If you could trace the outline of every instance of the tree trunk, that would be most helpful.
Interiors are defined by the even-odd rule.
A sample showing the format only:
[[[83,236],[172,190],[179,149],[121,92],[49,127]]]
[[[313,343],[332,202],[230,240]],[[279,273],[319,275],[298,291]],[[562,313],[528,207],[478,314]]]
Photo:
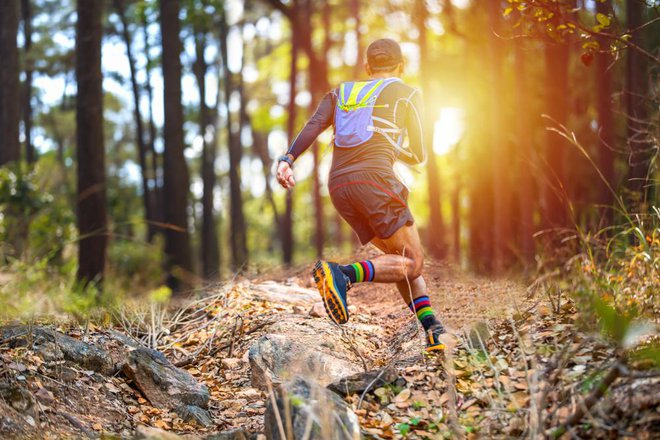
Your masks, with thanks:
[[[312,103],[311,108],[315,108],[329,88],[326,59],[318,56],[313,47],[311,20],[313,12],[313,5],[311,0],[304,0],[302,6],[296,9],[298,13],[296,15],[298,23],[291,23],[295,28],[300,30],[296,37],[300,36],[301,46],[307,55],[309,62],[308,70],[310,81],[310,90],[312,97]],[[320,190],[321,186],[319,173],[320,153],[319,142],[315,141],[312,146],[313,162],[313,183],[312,187],[313,197],[315,229],[314,242],[317,257],[322,259],[325,240],[325,227],[323,202]]]
[[[291,46],[291,57],[289,83],[289,96],[288,109],[287,130],[288,144],[291,145],[294,139],[297,110],[295,99],[297,95],[297,89],[298,69],[297,65],[298,57],[298,40],[292,31]],[[293,260],[294,247],[293,226],[293,195],[291,190],[286,190],[285,211],[282,221],[282,245],[283,261],[286,265],[290,265]]]
[[[181,101],[181,66],[180,55],[182,50],[180,37],[179,0],[162,0],[160,4],[161,16],[162,52],[162,68],[163,72],[165,117],[164,122],[164,193],[167,197],[164,212],[167,227],[165,236],[166,240],[165,249],[167,257],[167,266],[172,287],[176,290],[181,289],[181,275],[177,271],[193,272],[188,227],[188,206],[189,176],[184,154],[183,123],[183,111]]]
[[[489,34],[490,68],[490,95],[491,117],[489,121],[490,125],[490,139],[492,143],[493,160],[492,165],[493,181],[492,188],[493,218],[493,269],[495,273],[500,273],[510,263],[511,235],[510,221],[511,217],[510,190],[507,178],[508,174],[509,155],[507,144],[503,135],[504,124],[502,120],[502,113],[498,108],[501,97],[499,86],[503,83],[502,65],[504,61],[502,42],[500,40],[501,9],[498,2],[488,2],[489,7],[488,11],[491,30]]]
[[[420,77],[422,85],[427,88],[423,96],[425,111],[423,117],[423,141],[428,153],[427,167],[427,184],[429,197],[428,201],[430,213],[427,235],[428,251],[434,257],[440,259],[445,257],[446,253],[444,237],[444,225],[440,205],[440,184],[436,158],[432,145],[434,121],[429,110],[431,106],[429,100],[428,89],[431,76],[429,70],[429,54],[427,41],[426,22],[428,12],[424,0],[416,0],[415,7],[416,24],[418,31],[418,40],[420,59]]]
[[[452,159],[454,167],[453,174],[453,182],[454,186],[451,197],[452,217],[451,225],[452,229],[452,244],[453,258],[455,263],[460,264],[461,258],[460,233],[461,228],[460,219],[461,210],[460,207],[460,203],[461,191],[463,183],[462,174],[459,170],[460,158],[460,144],[456,144],[452,153]]]
[[[13,161],[18,161],[20,157],[19,128],[20,102],[19,95],[19,70],[17,40],[19,8],[19,0],[2,0],[0,4],[0,166]]]
[[[30,164],[34,163],[37,159],[32,141],[32,93],[33,71],[33,62],[31,53],[32,41],[32,12],[30,0],[21,0],[21,7],[23,18],[24,31],[25,79],[23,89],[24,94],[23,103],[23,118],[25,138],[25,143],[26,161]]]
[[[628,186],[631,192],[628,203],[631,210],[637,212],[646,212],[649,208],[649,201],[654,199],[650,194],[653,188],[649,183],[650,174],[653,163],[653,133],[649,132],[651,126],[648,121],[649,113],[649,82],[650,78],[646,58],[636,50],[628,49],[626,59],[625,101],[627,114],[627,133],[630,152],[628,176]],[[636,29],[644,24],[644,11],[646,6],[644,2],[635,0],[625,2],[628,20],[628,29]],[[645,47],[646,41],[645,28],[630,33],[631,37],[630,42],[640,47]]]
[[[156,220],[154,217],[153,198],[149,183],[150,166],[147,163],[147,145],[145,141],[145,137],[142,118],[139,106],[140,100],[140,95],[139,86],[137,80],[137,72],[132,50],[132,37],[130,34],[125,14],[124,0],[114,0],[114,5],[119,16],[122,27],[122,37],[126,46],[127,56],[129,65],[130,75],[134,105],[134,117],[136,128],[136,142],[138,149],[138,158],[141,170],[142,189],[143,193],[142,196],[145,219],[147,226],[147,241],[152,242],[156,229]]]
[[[103,100],[101,62],[101,49],[103,4],[93,0],[78,0],[77,7],[76,40],[76,70],[77,88],[76,111],[77,166],[78,184],[77,215],[79,234],[79,256],[77,279],[84,283],[95,282],[101,285],[104,272],[107,243],[106,184],[105,155],[103,129]]]
[[[240,170],[240,164],[242,156],[242,146],[240,136],[240,127],[236,133],[232,127],[232,120],[229,108],[230,99],[233,88],[232,74],[228,67],[228,57],[227,38],[229,30],[227,25],[225,12],[221,11],[220,32],[221,53],[223,61],[224,91],[225,106],[227,110],[227,119],[226,123],[230,166],[229,172],[230,182],[230,218],[232,261],[231,268],[235,271],[243,270],[248,261],[245,219],[244,218]]]
[[[599,51],[596,55],[596,103],[598,118],[599,134],[598,164],[601,172],[609,185],[599,181],[599,200],[601,215],[599,229],[612,223],[613,217],[613,208],[614,196],[609,188],[615,188],[614,163],[614,147],[615,141],[614,122],[611,99],[611,70],[613,59],[609,51]],[[607,0],[603,3],[596,2],[596,12],[608,15],[611,11],[611,0]],[[600,38],[601,47],[606,48],[609,42],[606,38]]]
[[[466,164],[469,168],[468,174],[470,178],[466,180],[466,184],[469,188],[469,215],[467,219],[469,230],[469,259],[472,267],[478,272],[487,273],[492,271],[492,263],[493,219],[491,190],[492,182],[492,167],[483,166],[493,160],[492,151],[487,147],[489,139],[485,129],[475,132],[476,140],[465,145],[471,149],[466,156],[470,158],[478,157],[480,161],[469,160]],[[480,72],[488,70],[488,47],[475,41],[467,40],[465,60],[475,60],[474,68],[466,70],[470,76],[469,81],[475,83],[484,90],[488,89],[488,78]],[[470,109],[482,117],[482,108],[488,108],[489,95],[478,97],[478,109]],[[474,114],[469,116],[475,118]]]
[[[145,87],[148,99],[149,119],[149,140],[147,144],[148,149],[151,160],[150,161],[151,170],[148,176],[152,179],[153,185],[152,191],[153,217],[157,223],[162,223],[164,218],[164,203],[162,195],[162,183],[160,182],[159,173],[158,155],[155,149],[155,142],[157,135],[153,114],[153,89],[151,85],[151,80],[152,62],[150,54],[149,34],[147,30],[148,26],[147,16],[144,8],[141,13],[141,17],[143,34],[146,78]],[[154,232],[158,233],[161,230],[157,227]]]
[[[351,0],[352,15],[355,20],[355,26],[356,48],[357,51],[356,64],[354,68],[353,76],[356,78],[362,77],[364,70],[364,52],[362,36],[360,29],[361,25],[360,4],[360,0]]]
[[[543,219],[545,228],[561,228],[567,225],[568,190],[566,186],[565,159],[567,152],[567,142],[556,133],[548,131],[546,135],[546,165],[548,169],[544,183],[543,206]],[[566,126],[568,118],[568,77],[569,45],[560,43],[547,42],[545,46],[546,80],[545,113],[556,122],[544,120],[544,126],[560,124]]]
[[[530,127],[531,123],[529,116],[530,110],[527,94],[529,90],[528,86],[527,71],[525,63],[524,40],[520,39],[514,42],[514,54],[516,91],[515,99],[517,111],[517,131],[519,156],[518,163],[518,192],[519,222],[518,226],[520,249],[520,256],[525,269],[533,262],[534,256],[533,225],[533,216],[534,204],[532,194],[532,174],[531,176],[533,147],[531,143],[533,138]]]
[[[193,69],[197,80],[200,100],[199,121],[200,135],[203,143],[202,152],[202,179],[203,183],[202,206],[203,210],[202,219],[201,246],[202,274],[206,280],[218,280],[220,266],[219,259],[219,250],[214,209],[214,191],[216,182],[214,165],[215,161],[215,143],[206,142],[206,135],[207,129],[210,125],[209,111],[206,102],[206,93],[205,80],[208,67],[204,55],[206,44],[206,30],[198,29],[194,31],[195,37],[196,59]]]

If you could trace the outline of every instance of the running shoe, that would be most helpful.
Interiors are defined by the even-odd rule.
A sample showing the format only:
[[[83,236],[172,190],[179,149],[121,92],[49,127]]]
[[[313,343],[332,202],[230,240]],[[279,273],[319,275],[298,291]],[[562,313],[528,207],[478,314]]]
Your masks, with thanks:
[[[441,335],[447,333],[441,323],[433,326],[427,330],[427,352],[443,351],[447,348],[439,339]]]
[[[319,260],[316,264],[312,272],[316,284],[323,301],[324,306],[327,313],[333,321],[339,324],[345,324],[349,318],[349,314],[346,299],[346,294],[351,285],[349,278],[341,271],[337,263]]]

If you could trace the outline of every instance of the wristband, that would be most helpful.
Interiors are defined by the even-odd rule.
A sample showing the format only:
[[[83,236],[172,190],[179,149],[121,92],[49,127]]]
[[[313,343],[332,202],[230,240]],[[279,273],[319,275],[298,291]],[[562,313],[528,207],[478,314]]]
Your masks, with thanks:
[[[278,162],[282,162],[283,161],[287,163],[291,166],[293,165],[293,158],[290,154],[286,154],[286,155],[281,156],[278,158]]]

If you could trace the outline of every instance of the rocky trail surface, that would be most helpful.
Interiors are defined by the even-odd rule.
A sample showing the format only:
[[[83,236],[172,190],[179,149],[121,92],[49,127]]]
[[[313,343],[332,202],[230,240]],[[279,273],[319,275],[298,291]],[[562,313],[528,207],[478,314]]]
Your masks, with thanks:
[[[575,313],[569,302],[552,305],[529,295],[522,284],[508,280],[490,280],[469,275],[451,266],[433,263],[426,270],[430,294],[435,309],[455,335],[452,349],[443,357],[424,356],[422,335],[415,320],[392,286],[362,283],[349,292],[351,322],[340,327],[328,319],[306,268],[284,274],[275,272],[204,290],[193,299],[166,308],[151,304],[135,310],[115,312],[106,326],[81,326],[68,323],[17,323],[0,327],[0,438],[37,438],[86,437],[96,438],[299,439],[516,437],[529,434],[548,435],[575,412],[577,403],[567,392],[577,389],[588,391],[612,355],[611,348],[577,330]],[[652,437],[660,419],[657,375],[646,378],[619,378],[612,390],[612,398],[601,401],[589,415],[588,426],[577,426],[607,438],[614,432],[624,436],[631,425]],[[632,386],[641,392],[621,405],[619,401]]]

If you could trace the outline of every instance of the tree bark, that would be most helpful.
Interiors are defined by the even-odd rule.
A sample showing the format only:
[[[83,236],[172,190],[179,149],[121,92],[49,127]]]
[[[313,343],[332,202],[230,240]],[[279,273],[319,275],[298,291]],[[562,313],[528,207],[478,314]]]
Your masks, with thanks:
[[[136,142],[138,149],[138,158],[141,170],[142,190],[142,196],[145,219],[147,226],[147,241],[152,242],[156,229],[156,220],[154,217],[153,194],[149,182],[150,168],[147,162],[147,146],[145,139],[144,127],[139,105],[140,101],[140,94],[139,85],[137,81],[137,71],[132,49],[132,37],[129,30],[125,13],[124,0],[114,0],[114,5],[119,16],[122,28],[122,37],[125,43],[130,72],[130,76],[134,106],[134,118],[136,129]]]
[[[568,190],[566,184],[565,160],[567,152],[567,144],[565,140],[554,132],[548,131],[546,135],[546,165],[548,169],[544,183],[543,206],[543,219],[545,228],[561,228],[567,225]],[[544,125],[567,124],[568,116],[568,66],[570,49],[567,44],[552,42],[547,42],[545,46],[546,78],[545,113],[556,122],[544,121]]]
[[[223,61],[224,91],[224,98],[227,111],[227,119],[226,123],[230,166],[229,172],[230,182],[230,223],[231,235],[230,239],[232,254],[232,270],[237,271],[243,270],[248,261],[246,233],[246,229],[243,208],[240,168],[240,164],[242,156],[242,146],[240,136],[240,121],[237,133],[233,130],[231,114],[229,110],[229,104],[234,86],[228,66],[228,58],[227,37],[229,31],[224,10],[221,13],[220,27],[221,53]]]
[[[532,143],[533,138],[530,127],[531,123],[529,116],[530,112],[530,106],[527,94],[529,90],[528,86],[527,71],[525,63],[524,40],[520,39],[514,42],[514,66],[516,86],[515,91],[515,96],[517,112],[517,130],[519,158],[518,162],[518,197],[519,219],[518,229],[519,233],[520,255],[525,270],[533,262],[534,256],[533,225],[533,215],[534,205],[532,194],[532,187],[533,183],[531,172],[533,148]]]
[[[203,184],[202,205],[202,222],[201,245],[202,272],[205,280],[218,280],[220,264],[219,259],[219,250],[214,207],[214,191],[216,182],[214,165],[215,161],[215,142],[210,143],[206,141],[206,130],[212,125],[209,116],[209,111],[206,101],[206,92],[205,81],[208,65],[204,57],[206,45],[207,31],[199,28],[194,30],[195,37],[196,59],[193,69],[197,80],[200,101],[199,118],[199,128],[203,143],[202,152],[202,180]],[[215,141],[215,135],[212,140]]]
[[[21,0],[21,8],[23,19],[24,32],[25,79],[23,87],[23,121],[24,125],[26,161],[31,164],[37,160],[32,139],[32,94],[33,72],[33,62],[31,53],[32,41],[32,13],[31,0]]]
[[[596,105],[598,117],[599,137],[598,162],[599,169],[609,185],[599,182],[599,202],[601,215],[599,229],[605,226],[610,225],[613,219],[613,210],[614,196],[609,188],[615,188],[614,161],[614,147],[615,141],[614,122],[611,99],[612,80],[611,70],[613,58],[610,52],[606,50],[597,52],[595,73],[596,79]],[[596,2],[596,12],[608,15],[612,7],[611,0],[603,2]],[[600,38],[601,47],[605,49],[609,43],[608,39]]]
[[[627,129],[628,143],[630,151],[628,177],[628,187],[631,192],[628,203],[631,210],[645,212],[649,209],[649,201],[653,199],[650,193],[654,187],[649,182],[653,161],[653,148],[651,126],[648,121],[649,113],[649,74],[647,58],[636,50],[628,49],[626,57],[625,102],[627,114]],[[628,29],[636,29],[644,24],[644,15],[645,3],[641,1],[630,0],[625,3],[628,20]],[[639,47],[646,47],[645,29],[640,29],[632,33],[630,42]]]
[[[76,40],[76,77],[77,81],[76,122],[78,192],[77,207],[77,220],[80,237],[79,241],[78,266],[77,279],[85,284],[92,282],[101,285],[104,273],[108,236],[106,206],[106,178],[103,127],[103,101],[101,59],[101,49],[103,4],[93,0],[78,0],[77,7]]]
[[[324,93],[328,91],[329,87],[327,71],[327,63],[316,54],[312,42],[312,37],[311,19],[313,8],[311,0],[293,0],[292,5],[288,6],[278,0],[268,0],[269,4],[286,16],[289,20],[292,31],[295,35],[296,42],[307,57],[309,62],[308,69],[310,79],[310,92],[312,96],[312,108],[316,106],[322,98]],[[313,200],[315,220],[315,229],[314,244],[317,256],[321,258],[323,254],[325,229],[322,198],[320,192],[320,179],[318,167],[319,163],[319,146],[317,141],[312,145],[313,163]],[[287,195],[287,212],[284,216],[290,218],[292,207],[291,195]],[[288,138],[291,140],[291,130]],[[290,220],[285,218],[285,223]]]
[[[364,69],[364,51],[362,35],[360,30],[361,24],[360,4],[360,0],[351,0],[351,6],[353,18],[355,19],[355,27],[356,47],[357,53],[356,64],[354,68],[354,77],[359,78],[363,75]]]
[[[492,165],[493,181],[491,194],[493,206],[493,271],[500,274],[510,262],[511,236],[510,220],[511,216],[510,190],[507,177],[508,173],[509,154],[503,134],[504,124],[502,118],[502,113],[498,107],[501,98],[500,89],[503,82],[502,66],[504,62],[503,47],[500,38],[501,9],[498,2],[488,2],[488,13],[491,30],[489,34],[490,68],[490,95],[491,117],[489,121],[490,125],[490,139],[492,143],[493,158]]]
[[[162,0],[160,4],[162,45],[162,67],[163,71],[165,116],[164,121],[164,193],[167,197],[167,201],[164,205],[164,220],[167,226],[165,237],[166,241],[165,248],[171,287],[178,290],[184,287],[181,283],[181,274],[176,271],[192,272],[192,265],[188,226],[188,206],[189,176],[184,154],[183,123],[183,111],[181,101],[181,50],[179,11],[179,0]]]
[[[434,258],[443,259],[446,255],[444,235],[444,225],[440,205],[440,185],[436,157],[432,147],[434,121],[429,111],[424,111],[423,129],[424,143],[428,151],[428,159],[426,164],[427,172],[427,184],[429,197],[428,201],[430,213],[427,235],[428,251]],[[428,16],[428,11],[424,0],[416,0],[415,9],[416,24],[418,31],[418,40],[420,59],[420,77],[424,93],[423,98],[425,110],[431,108],[429,101],[428,90],[431,77],[429,70],[429,56],[426,26],[426,20]]]
[[[19,84],[19,70],[17,40],[19,9],[19,0],[5,0],[0,2],[0,166],[20,159],[19,126],[20,109]]]
[[[149,128],[149,138],[147,145],[150,156],[150,165],[151,167],[150,176],[153,182],[152,196],[154,220],[158,223],[162,223],[164,218],[164,204],[162,194],[162,184],[159,177],[159,156],[155,149],[155,142],[157,135],[153,114],[153,89],[151,83],[152,60],[150,54],[149,34],[147,30],[148,26],[148,20],[144,8],[141,13],[144,47],[146,81],[144,86],[147,93],[149,116],[148,114]],[[160,229],[156,228],[154,232],[158,233]]]
[[[324,59],[318,56],[313,46],[311,37],[312,31],[311,21],[313,12],[313,5],[311,0],[305,0],[301,8],[298,8],[299,26],[302,46],[309,60],[309,64],[308,68],[310,81],[310,90],[312,97],[312,104],[311,108],[315,108],[329,88],[327,73],[327,65]],[[322,258],[324,253],[325,233],[325,222],[319,170],[320,158],[320,149],[319,142],[315,141],[312,146],[313,162],[313,183],[312,187],[313,195],[314,215],[315,226],[314,245],[317,257]]]
[[[291,43],[291,57],[289,81],[289,97],[288,108],[287,131],[288,144],[292,145],[295,134],[295,128],[297,113],[297,107],[295,101],[297,94],[297,89],[298,69],[297,65],[298,57],[298,41],[292,30]],[[282,249],[283,261],[286,265],[290,265],[293,260],[294,248],[293,225],[293,192],[287,189],[285,197],[285,212],[282,221]]]

